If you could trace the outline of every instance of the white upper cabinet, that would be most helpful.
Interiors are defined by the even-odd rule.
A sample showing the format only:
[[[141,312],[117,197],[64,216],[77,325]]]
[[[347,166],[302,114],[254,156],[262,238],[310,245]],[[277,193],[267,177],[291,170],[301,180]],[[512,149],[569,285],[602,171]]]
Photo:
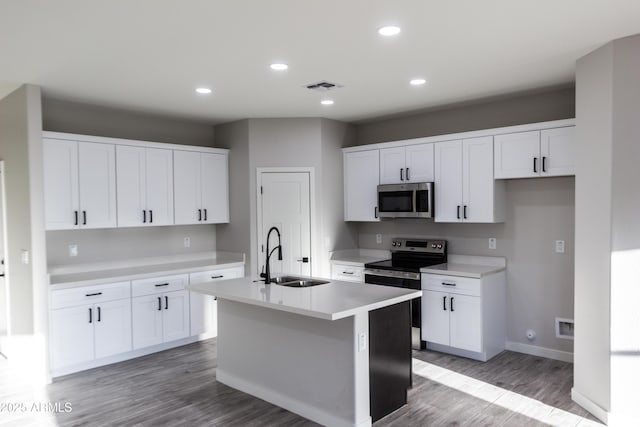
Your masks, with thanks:
[[[555,128],[499,135],[495,136],[495,168],[494,175],[496,179],[537,177],[542,176],[559,176],[575,174],[575,126]]]
[[[116,226],[116,185],[115,148],[113,144],[108,144],[67,140],[43,139],[45,207],[46,226],[48,230],[81,228],[107,228]]]
[[[137,226],[169,225],[173,223],[173,154],[172,150],[120,145],[116,147],[117,169],[117,181],[118,227]]]
[[[392,184],[414,182],[432,182],[434,179],[434,149],[433,144],[416,144],[404,146],[380,149],[380,184]]]
[[[344,152],[344,221],[379,221],[377,214],[377,186],[379,182],[380,163],[379,150],[375,150]]]
[[[175,205],[175,224],[182,224],[223,223],[229,221],[228,192],[228,154],[204,153],[189,151],[183,151],[175,150],[174,155],[174,183]]]
[[[435,222],[465,222],[488,223],[504,221],[504,184],[493,180],[493,136],[466,139],[435,143]]]

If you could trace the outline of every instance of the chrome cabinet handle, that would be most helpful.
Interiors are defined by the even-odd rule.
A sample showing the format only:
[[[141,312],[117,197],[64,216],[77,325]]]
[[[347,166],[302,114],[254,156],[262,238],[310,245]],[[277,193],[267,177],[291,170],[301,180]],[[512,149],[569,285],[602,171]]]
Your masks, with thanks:
[[[542,159],[542,172],[547,172],[546,169],[546,158],[547,160],[546,156],[543,156]]]
[[[400,177],[401,181],[404,181],[404,170],[402,167],[400,170]]]
[[[457,205],[457,219],[460,219],[460,205]]]
[[[406,174],[406,180],[409,181],[410,179],[410,174],[409,169],[407,166],[406,171],[405,176]]]
[[[454,299],[454,297],[450,297],[450,311],[452,312],[456,311],[454,309],[454,303],[453,305]]]
[[[535,173],[539,172],[537,170],[537,157],[534,157],[533,160],[533,172]]]
[[[443,311],[446,311],[446,296],[443,296]]]

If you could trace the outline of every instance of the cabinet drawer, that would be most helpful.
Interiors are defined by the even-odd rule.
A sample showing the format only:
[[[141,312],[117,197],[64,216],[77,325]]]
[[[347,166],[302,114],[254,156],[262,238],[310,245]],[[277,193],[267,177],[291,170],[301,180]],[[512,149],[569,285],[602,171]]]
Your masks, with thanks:
[[[132,297],[179,290],[183,290],[187,284],[188,278],[188,274],[183,274],[177,275],[159,277],[147,279],[133,280],[132,282]]]
[[[333,264],[331,267],[331,278],[334,280],[348,281],[357,282],[364,282],[364,267],[356,266],[345,264]]]
[[[201,283],[211,281],[225,280],[235,278],[244,277],[244,267],[235,267],[233,268],[224,268],[193,273],[189,273],[189,283],[192,284]]]
[[[55,309],[93,303],[102,302],[113,300],[129,298],[131,294],[130,282],[121,282],[99,285],[86,286],[59,290],[55,290],[51,292],[51,309]]]
[[[442,292],[455,293],[473,296],[481,296],[481,280],[472,278],[430,274],[422,274],[422,289]]]

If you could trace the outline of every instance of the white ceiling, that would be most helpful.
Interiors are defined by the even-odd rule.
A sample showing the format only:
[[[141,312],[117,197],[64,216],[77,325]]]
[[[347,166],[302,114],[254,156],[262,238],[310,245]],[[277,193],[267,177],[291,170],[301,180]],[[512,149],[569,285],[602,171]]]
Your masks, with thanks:
[[[629,0],[306,0],[0,0],[0,98],[23,82],[41,86],[45,96],[219,123],[250,117],[326,117],[349,122],[471,100],[573,83],[575,60],[611,40],[640,32],[640,0]],[[325,95],[336,100],[333,106],[320,106],[322,94],[301,87],[325,79],[345,86]],[[377,35],[377,28],[387,24],[398,24],[403,31],[392,39]],[[286,72],[273,72],[268,65],[279,60],[290,65]],[[419,88],[408,85],[409,78],[424,77],[430,83]],[[198,85],[210,86],[214,93],[206,97],[193,92]]]

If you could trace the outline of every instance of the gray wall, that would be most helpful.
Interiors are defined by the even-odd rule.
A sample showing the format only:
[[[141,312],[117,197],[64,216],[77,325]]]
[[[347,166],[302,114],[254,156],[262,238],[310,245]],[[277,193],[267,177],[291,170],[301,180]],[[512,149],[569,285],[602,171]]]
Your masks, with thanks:
[[[42,147],[41,138],[41,107],[40,88],[28,85],[24,85],[0,100],[0,159],[5,160],[6,232],[6,269],[8,287],[9,321],[8,337],[0,337],[3,352],[7,352],[6,345],[10,345],[7,355],[14,371],[19,372],[25,380],[30,379],[40,383],[44,382],[48,374],[47,340],[48,332],[48,291],[46,271],[46,257],[44,224]],[[21,253],[24,249],[30,253],[28,264],[21,262]]]
[[[575,118],[575,89],[570,87],[529,94],[516,94],[491,100],[481,100],[465,105],[457,105],[391,118],[366,121],[357,126],[357,145],[462,132],[562,119]]]
[[[196,225],[192,226],[85,230],[47,231],[47,249],[49,265],[58,265],[126,259],[132,256],[141,257],[182,254],[216,250],[216,225]],[[121,138],[188,145],[207,146],[212,147],[214,143],[214,127],[206,123],[187,121],[167,117],[53,99],[45,97],[43,101],[43,130]],[[68,248],[69,244],[79,244],[79,257],[68,257]],[[191,248],[183,248],[183,237],[191,237]]]
[[[574,178],[539,178],[507,181],[507,216],[504,224],[445,224],[414,220],[395,220],[378,223],[362,223],[358,224],[359,246],[363,248],[390,249],[390,239],[396,236],[418,236],[447,238],[450,243],[449,252],[455,254],[507,256],[508,297],[508,341],[570,352],[573,350],[573,341],[555,338],[555,317],[573,318]],[[357,137],[360,144],[505,126],[574,117],[574,92],[571,88],[556,91],[482,103],[365,124],[357,126]],[[565,254],[555,254],[554,240],[566,240]],[[526,339],[525,332],[529,327],[537,331],[537,339],[532,343]],[[498,250],[488,250],[488,237],[497,237]],[[375,233],[382,233],[384,237],[382,246],[375,243]]]
[[[640,319],[637,306],[640,296],[638,281],[638,266],[640,262],[640,228],[637,223],[640,210],[640,170],[637,163],[640,158],[639,130],[640,110],[640,35],[614,41],[579,60],[577,64],[577,125],[580,144],[577,155],[576,186],[576,277],[576,355],[574,369],[574,394],[607,412],[610,425],[632,425],[637,423],[638,385],[640,378]],[[598,209],[593,208],[593,194],[598,194]]]
[[[219,250],[230,250],[241,245],[250,257],[252,272],[258,272],[261,259],[256,259],[257,233],[256,169],[260,167],[313,167],[315,172],[317,205],[314,214],[317,227],[313,230],[312,249],[319,257],[313,264],[313,274],[328,275],[329,267],[328,252],[343,244],[352,248],[355,243],[355,234],[343,233],[347,227],[342,220],[342,185],[341,148],[353,142],[353,127],[344,123],[315,118],[286,119],[253,119],[216,126],[216,146],[232,149],[235,157],[230,165],[231,169],[232,193],[236,191],[238,199],[231,204],[231,224],[220,228],[217,244]]]
[[[214,126],[203,122],[197,122],[187,119],[181,120],[174,117],[168,117],[133,111],[86,104],[56,99],[44,96],[42,102],[43,130],[119,138],[132,139],[178,144],[204,146],[212,147],[214,143]]]

